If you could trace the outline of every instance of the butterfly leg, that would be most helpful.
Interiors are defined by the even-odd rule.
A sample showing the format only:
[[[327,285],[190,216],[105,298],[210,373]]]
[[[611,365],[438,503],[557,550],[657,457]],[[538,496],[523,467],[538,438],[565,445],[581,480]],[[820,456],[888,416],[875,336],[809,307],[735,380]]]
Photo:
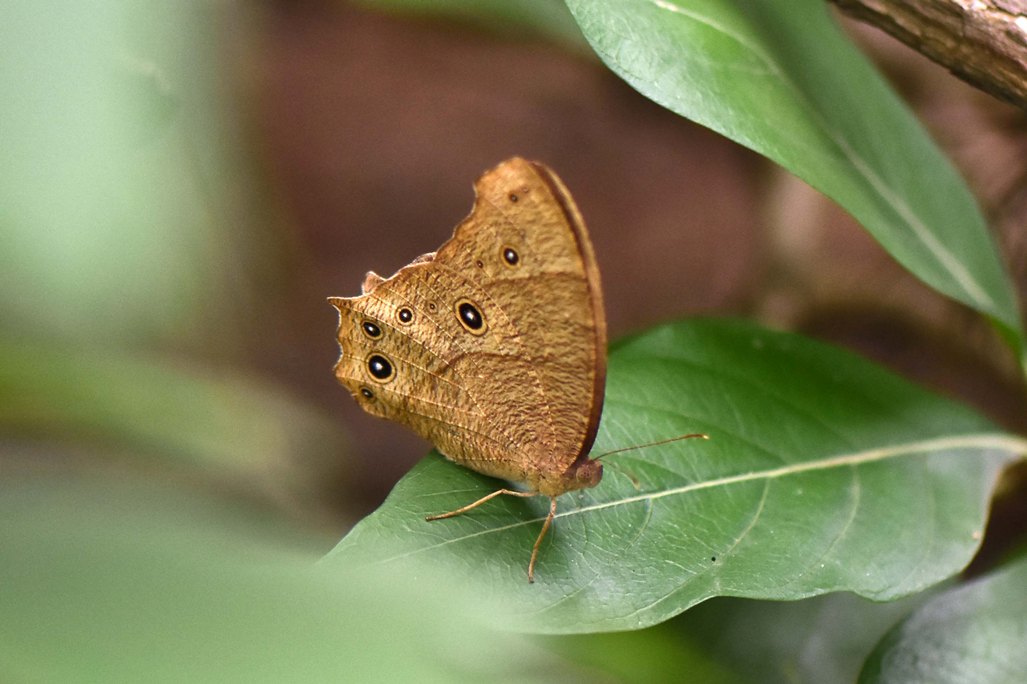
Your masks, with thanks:
[[[425,517],[426,521],[432,521],[454,517],[467,512],[479,506],[500,495],[507,495],[528,498],[541,495],[537,492],[529,492],[507,489],[499,489],[467,505],[446,513]],[[534,583],[534,570],[540,546],[552,523],[555,516],[557,501],[556,497],[551,497],[549,510],[541,531],[534,544],[531,555],[528,568],[528,583]]]
[[[533,547],[528,569],[528,579],[529,583],[534,583],[534,569],[538,554],[540,545],[551,525],[555,515],[557,503],[557,497],[551,497],[549,510],[541,531]]]
[[[469,504],[449,512],[441,514],[428,516],[424,520],[431,521],[449,518],[457,516],[467,512],[479,506],[500,495],[508,495],[526,498],[534,497],[540,495],[536,492],[529,492],[507,489],[503,488],[493,492]]]

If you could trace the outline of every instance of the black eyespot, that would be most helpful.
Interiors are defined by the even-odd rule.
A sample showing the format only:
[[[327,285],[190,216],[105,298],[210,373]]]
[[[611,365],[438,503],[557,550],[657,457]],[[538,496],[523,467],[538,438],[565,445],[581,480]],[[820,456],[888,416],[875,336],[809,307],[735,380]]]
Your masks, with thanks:
[[[505,247],[502,253],[503,258],[506,263],[511,266],[516,266],[519,262],[519,255],[517,251],[510,247]]]
[[[510,193],[509,196],[509,200],[512,202],[517,202],[519,198],[517,194],[515,193]]]
[[[480,312],[470,302],[464,302],[457,308],[462,321],[467,327],[476,330],[480,329],[484,325]]]
[[[473,303],[466,299],[461,299],[456,304],[455,309],[461,324],[464,328],[473,334],[478,335],[484,334],[486,330],[486,323],[483,315],[479,308]]]
[[[380,354],[374,354],[367,358],[367,365],[369,373],[376,379],[382,381],[390,380],[394,375],[395,371],[390,361]]]
[[[435,312],[437,308],[436,304],[433,302],[428,302],[428,307],[430,311]]]
[[[476,260],[476,266],[479,268],[484,268],[484,262],[481,260]]]
[[[382,336],[382,330],[374,323],[370,321],[364,321],[361,326],[363,331],[369,338],[376,339]]]
[[[403,307],[398,312],[398,317],[400,321],[405,324],[411,322],[413,318],[413,312],[409,308]]]
[[[360,390],[361,395],[369,400],[373,400],[374,396],[373,392],[369,389],[363,386]]]

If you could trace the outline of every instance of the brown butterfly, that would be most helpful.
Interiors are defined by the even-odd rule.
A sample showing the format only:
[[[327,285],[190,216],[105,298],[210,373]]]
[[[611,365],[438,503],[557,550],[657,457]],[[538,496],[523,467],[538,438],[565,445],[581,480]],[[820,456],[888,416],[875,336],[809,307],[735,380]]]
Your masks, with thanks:
[[[476,200],[471,213],[436,252],[422,255],[387,280],[369,271],[359,297],[328,299],[340,314],[338,338],[342,350],[334,374],[368,413],[405,424],[432,443],[446,458],[481,473],[525,485],[525,491],[503,488],[452,512],[427,517],[431,521],[460,515],[501,494],[523,497],[549,496],[549,511],[532,551],[527,576],[532,582],[540,544],[553,521],[559,495],[600,483],[603,466],[588,456],[597,432],[603,404],[606,366],[606,327],[599,273],[589,236],[574,201],[556,174],[540,163],[513,157],[484,174],[475,184]]]

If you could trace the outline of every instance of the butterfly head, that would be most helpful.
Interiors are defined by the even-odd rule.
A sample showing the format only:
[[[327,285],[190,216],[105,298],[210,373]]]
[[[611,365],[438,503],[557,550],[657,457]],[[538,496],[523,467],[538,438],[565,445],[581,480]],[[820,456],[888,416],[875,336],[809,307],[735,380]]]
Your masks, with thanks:
[[[570,468],[560,473],[546,472],[538,472],[534,478],[528,477],[528,485],[535,491],[553,498],[569,491],[594,487],[601,481],[603,473],[603,467],[601,463],[581,456]]]

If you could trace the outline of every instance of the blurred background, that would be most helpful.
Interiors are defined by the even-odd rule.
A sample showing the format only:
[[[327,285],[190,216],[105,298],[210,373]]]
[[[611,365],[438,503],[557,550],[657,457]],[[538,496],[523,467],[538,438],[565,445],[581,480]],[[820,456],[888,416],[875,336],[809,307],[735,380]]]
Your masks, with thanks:
[[[612,339],[670,319],[700,315],[742,315],[850,347],[929,387],[971,404],[1007,428],[1027,430],[1023,388],[1011,360],[981,321],[908,277],[842,210],[762,158],[647,101],[605,69],[589,51],[561,3],[283,2],[104,2],[78,7],[32,2],[0,10],[3,163],[0,167],[0,466],[3,480],[58,482],[99,475],[100,480],[161,482],[237,501],[302,531],[286,538],[315,555],[329,549],[359,517],[371,511],[429,446],[404,430],[365,415],[333,379],[336,315],[324,298],[355,295],[367,269],[388,276],[416,256],[435,249],[472,207],[472,183],[482,171],[515,154],[544,161],[562,176],[587,220],[600,264]],[[1027,116],[982,94],[884,35],[844,22],[962,170],[990,218],[1023,300],[1027,278]],[[1027,512],[1000,501],[996,524],[1021,524]]]

